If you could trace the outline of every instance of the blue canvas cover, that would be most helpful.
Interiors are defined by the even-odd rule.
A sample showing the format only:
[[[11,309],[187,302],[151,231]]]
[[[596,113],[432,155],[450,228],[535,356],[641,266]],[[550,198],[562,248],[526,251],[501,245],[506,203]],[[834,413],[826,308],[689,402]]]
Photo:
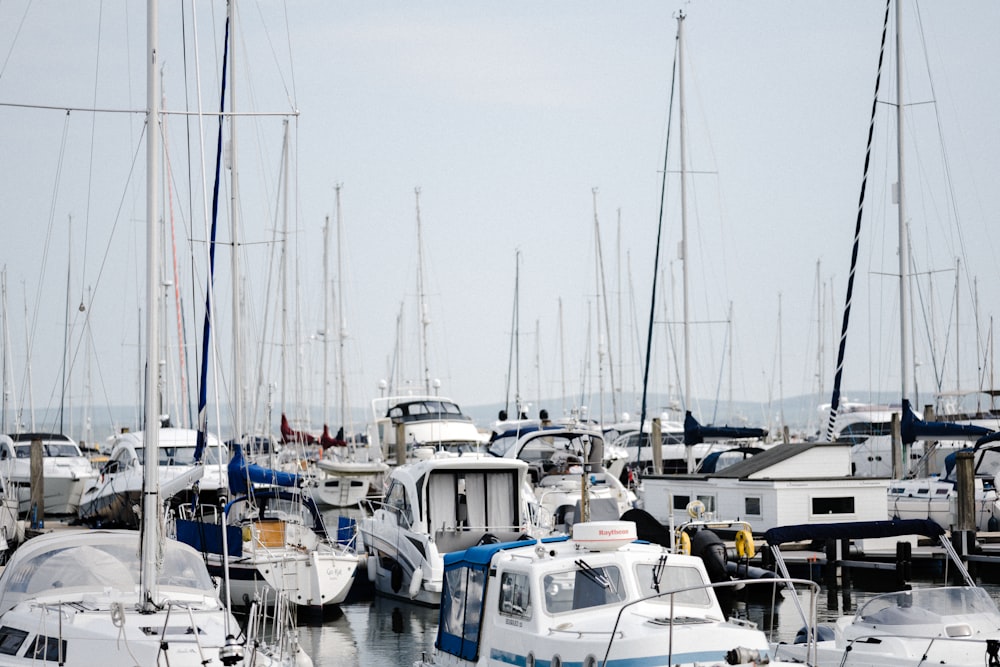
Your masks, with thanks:
[[[512,542],[478,545],[462,551],[446,553],[444,557],[444,574],[436,648],[446,653],[471,661],[478,659],[481,618],[485,601],[489,567],[494,555],[503,550],[534,544],[537,540],[532,539]],[[567,541],[568,535],[542,539],[543,543]]]
[[[816,524],[803,524],[771,528],[764,533],[764,540],[772,547],[785,543],[813,540],[838,539],[858,539],[915,535],[923,535],[929,537],[937,537],[944,534],[944,529],[934,521],[929,519],[891,519],[893,520],[847,522]]]

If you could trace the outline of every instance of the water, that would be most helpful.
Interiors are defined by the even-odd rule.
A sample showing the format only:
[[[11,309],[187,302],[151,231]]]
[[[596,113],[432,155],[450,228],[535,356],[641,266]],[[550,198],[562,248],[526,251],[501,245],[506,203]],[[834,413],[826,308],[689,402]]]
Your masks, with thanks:
[[[327,619],[320,623],[299,624],[299,637],[302,647],[311,657],[316,667],[371,667],[410,666],[425,653],[429,654],[433,649],[438,620],[438,610],[376,597],[375,601],[341,605],[342,615],[333,619]]]

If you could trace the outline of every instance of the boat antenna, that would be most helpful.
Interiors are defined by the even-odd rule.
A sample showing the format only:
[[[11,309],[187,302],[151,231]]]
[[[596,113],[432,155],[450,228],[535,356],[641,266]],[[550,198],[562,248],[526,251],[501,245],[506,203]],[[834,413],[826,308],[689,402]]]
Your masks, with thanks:
[[[867,181],[869,170],[876,112],[878,105],[878,97],[884,58],[891,0],[887,0],[884,21],[869,128],[857,214],[850,269],[837,360],[830,411],[826,432],[826,440],[832,440],[837,413],[839,405],[848,326],[853,296],[853,289],[856,270]]]

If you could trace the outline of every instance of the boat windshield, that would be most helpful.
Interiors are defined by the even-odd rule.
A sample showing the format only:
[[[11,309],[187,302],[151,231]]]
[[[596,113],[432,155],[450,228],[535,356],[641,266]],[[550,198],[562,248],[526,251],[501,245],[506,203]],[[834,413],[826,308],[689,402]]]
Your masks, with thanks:
[[[132,592],[139,584],[140,560],[136,540],[108,543],[75,544],[42,552],[32,557],[11,563],[4,575],[5,586],[0,593],[0,610],[5,611],[23,600],[60,589],[78,589],[103,591],[109,588],[124,592]],[[158,585],[212,591],[213,586],[204,563],[196,553],[175,542],[166,541],[158,577]]]
[[[574,570],[546,574],[543,578],[543,586],[546,611],[555,614],[622,602],[628,597],[619,568],[613,565],[596,567],[592,567],[579,560],[578,568]]]
[[[44,457],[82,457],[82,454],[76,445],[69,443],[42,443],[42,452]],[[15,446],[15,454],[17,458],[30,458],[31,445],[30,444],[19,444]]]
[[[160,454],[159,459],[159,464],[170,466],[183,466],[194,465],[194,461],[195,445],[189,446],[161,446],[159,449]],[[205,447],[203,454],[203,462],[206,464],[219,464],[219,459],[217,449],[212,447]],[[145,447],[136,446],[135,450],[138,461],[142,465],[144,462]]]
[[[707,608],[712,606],[712,599],[706,587],[708,585],[697,568],[677,565],[650,563],[639,563],[635,568],[640,593],[643,597],[664,594],[654,601],[670,604],[672,598],[674,604],[703,607]],[[668,594],[673,591],[680,591],[673,595]]]
[[[872,599],[858,610],[856,618],[857,622],[873,625],[918,625],[941,623],[943,618],[961,615],[975,615],[1000,620],[1000,613],[992,599],[984,589],[977,587],[936,587],[883,594]]]

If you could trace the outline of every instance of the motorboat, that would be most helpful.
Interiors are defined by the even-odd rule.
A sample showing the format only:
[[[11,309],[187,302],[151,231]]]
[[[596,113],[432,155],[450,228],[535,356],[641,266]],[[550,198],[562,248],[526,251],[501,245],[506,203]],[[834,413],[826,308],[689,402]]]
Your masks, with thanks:
[[[444,555],[482,543],[514,540],[520,536],[549,532],[528,481],[528,466],[526,462],[473,453],[458,455],[439,453],[395,467],[390,471],[383,500],[365,502],[370,515],[357,522],[360,540],[367,555],[368,576],[378,594],[432,606],[440,604]]]
[[[200,554],[188,546],[167,538],[158,545],[158,564],[151,609],[140,613],[144,595],[140,582],[140,530],[95,530],[65,529],[33,537],[16,550],[0,578],[0,664],[9,665],[60,664],[68,667],[100,664],[107,667],[162,664],[197,666],[293,664],[279,662],[261,646],[247,648],[236,619],[221,603]]]
[[[482,450],[486,439],[468,415],[451,399],[438,396],[413,395],[375,398],[372,402],[372,413],[373,421],[369,428],[369,446],[382,453],[382,459],[392,464],[403,463],[415,447],[428,447],[457,453]]]
[[[82,494],[78,514],[80,520],[94,526],[136,528],[139,524],[139,517],[135,508],[140,506],[144,459],[146,452],[144,431],[122,433],[117,436],[108,460]],[[194,460],[198,431],[178,428],[160,428],[158,436],[158,467],[161,500],[175,507],[193,500],[196,494],[202,504],[215,504],[220,494],[226,495],[228,486],[226,466],[220,464],[223,445],[219,439],[209,433],[204,455],[199,463]]]
[[[845,614],[831,623],[820,625],[804,625],[799,637],[802,642],[776,644],[773,655],[782,659],[803,662],[819,667],[847,665],[867,665],[875,667],[900,667],[935,664],[962,667],[996,663],[1000,649],[1000,611],[988,591],[976,585],[941,526],[925,518],[878,522],[851,522],[822,525],[785,526],[767,531],[764,537],[778,567],[787,575],[787,567],[781,555],[781,544],[814,539],[853,540],[917,537],[935,541],[947,554],[949,571],[956,584],[914,587],[878,595],[859,607],[854,614]]]
[[[358,554],[352,549],[331,540],[321,514],[305,486],[307,478],[249,463],[242,456],[242,447],[235,446],[228,471],[233,497],[222,509],[210,504],[184,504],[179,507],[179,515],[174,524],[177,538],[203,553],[209,572],[227,584],[229,599],[235,607],[248,608],[255,604],[271,608],[282,596],[295,608],[308,611],[320,611],[343,602],[350,591],[359,562]]]
[[[77,443],[68,436],[57,433],[15,433],[8,435],[0,435],[0,469],[15,491],[20,515],[28,518],[32,508],[31,477],[31,450],[33,442],[40,442],[44,492],[42,498],[42,515],[76,515],[83,491],[98,476],[89,459],[82,453]]]
[[[529,466],[529,478],[539,505],[553,516],[553,528],[567,532],[572,524],[583,519],[586,514],[590,520],[604,520],[617,519],[636,504],[637,498],[621,481],[618,475],[612,474],[602,465],[604,445],[601,433],[587,428],[573,427],[553,427],[525,431],[518,437],[495,438],[487,451],[494,456],[525,461]]]
[[[432,654],[415,663],[415,667],[457,667],[503,664],[530,665],[638,665],[661,666],[727,664],[776,664],[767,635],[750,621],[726,618],[701,559],[673,552],[663,546],[636,541],[636,524],[622,520],[574,523],[571,535],[477,546],[447,555],[437,640]]]

